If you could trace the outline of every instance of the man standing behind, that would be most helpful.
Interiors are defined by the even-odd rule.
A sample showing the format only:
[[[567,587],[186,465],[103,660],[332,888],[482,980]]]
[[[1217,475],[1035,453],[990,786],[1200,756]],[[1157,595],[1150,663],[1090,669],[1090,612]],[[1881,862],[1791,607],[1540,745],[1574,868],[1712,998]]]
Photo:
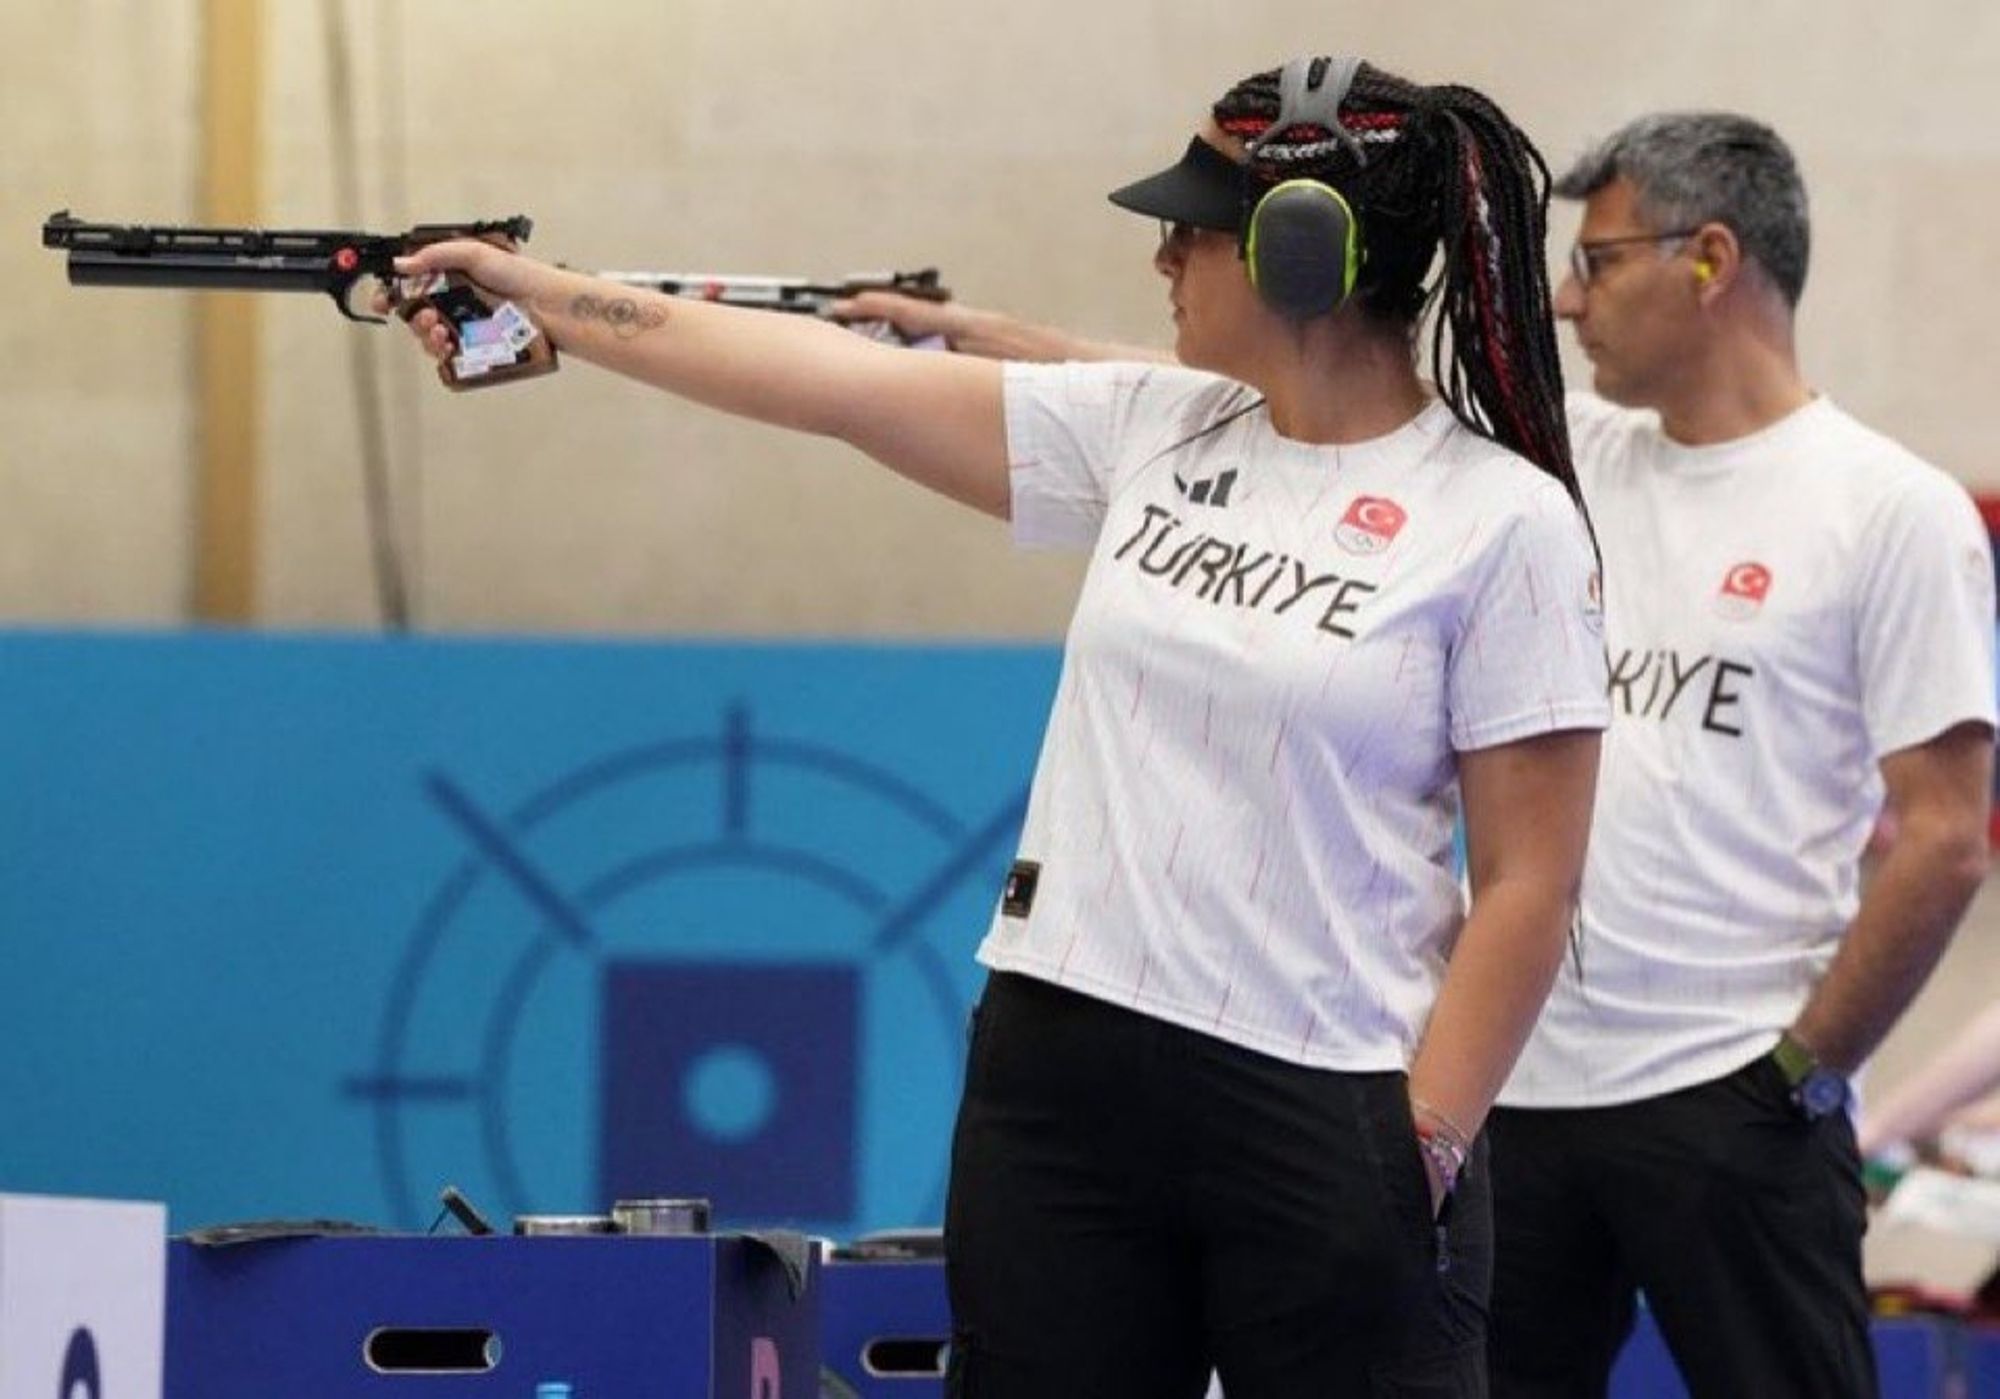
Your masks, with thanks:
[[[1794,313],[1805,279],[1809,238],[1805,193],[1791,152],[1768,127],[1731,114],[1661,114],[1634,121],[1577,164],[1556,190],[1585,204],[1583,222],[1556,308],[1575,327],[1601,399],[1574,397],[1570,416],[1580,477],[1602,544],[1612,713],[1573,951],[1491,1123],[1497,1228],[1492,1391],[1498,1396],[1601,1396],[1642,1290],[1695,1396],[1836,1399],[1876,1393],[1860,1248],[1866,1216],[1846,1082],[1902,1013],[1941,954],[1986,869],[1994,715],[1994,582],[1986,533],[1962,487],[1809,389],[1794,352]],[[1862,892],[1859,860],[1879,807],[1895,838]]]
[[[1592,362],[1597,395],[1570,399],[1575,462],[1602,547],[1611,710],[1576,936],[1549,1003],[1490,1123],[1496,1222],[1491,1389],[1497,1399],[1602,1397],[1643,1290],[1695,1399],[1845,1399],[1877,1393],[1859,1249],[1866,1219],[1847,1080],[1891,1028],[1934,966],[1986,871],[1994,725],[1994,587],[1988,536],[1961,486],[1812,391],[1798,367],[1793,322],[1809,259],[1806,195],[1791,152],[1769,127],[1736,115],[1687,112],[1639,118],[1579,162],[1556,190],[1585,204],[1582,228],[1556,302]],[[1166,358],[971,308],[869,297],[852,309],[982,355],[1033,359]],[[1895,837],[1862,893],[1859,860],[1879,811]]]

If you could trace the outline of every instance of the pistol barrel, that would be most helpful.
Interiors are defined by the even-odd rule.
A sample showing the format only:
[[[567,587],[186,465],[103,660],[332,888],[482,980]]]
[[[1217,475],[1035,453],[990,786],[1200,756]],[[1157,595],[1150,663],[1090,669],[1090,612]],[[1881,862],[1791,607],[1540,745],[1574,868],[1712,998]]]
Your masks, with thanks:
[[[335,283],[325,260],[219,253],[134,256],[72,248],[68,256],[68,281],[73,285],[224,290],[325,292]]]

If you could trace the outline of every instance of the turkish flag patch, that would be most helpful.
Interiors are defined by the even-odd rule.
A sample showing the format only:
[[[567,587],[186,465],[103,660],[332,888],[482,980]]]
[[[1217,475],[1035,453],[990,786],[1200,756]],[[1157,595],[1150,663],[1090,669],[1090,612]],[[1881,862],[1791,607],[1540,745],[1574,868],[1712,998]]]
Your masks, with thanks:
[[[1772,570],[1760,563],[1752,561],[1734,564],[1725,573],[1716,602],[1717,609],[1723,616],[1734,619],[1748,618],[1759,611],[1767,598],[1773,583]]]
[[[1379,554],[1387,549],[1407,522],[1407,512],[1397,503],[1385,497],[1358,496],[1350,504],[1335,532],[1336,541],[1349,553],[1360,555]]]

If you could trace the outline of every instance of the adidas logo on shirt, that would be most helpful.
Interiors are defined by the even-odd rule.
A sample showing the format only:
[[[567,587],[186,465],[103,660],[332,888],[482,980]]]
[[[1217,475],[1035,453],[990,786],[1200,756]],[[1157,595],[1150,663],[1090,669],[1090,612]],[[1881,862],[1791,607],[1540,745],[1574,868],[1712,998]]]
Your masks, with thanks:
[[[1191,483],[1183,480],[1177,473],[1173,478],[1175,486],[1183,497],[1191,504],[1226,508],[1238,474],[1237,470],[1233,468],[1221,472],[1210,478],[1197,480]]]

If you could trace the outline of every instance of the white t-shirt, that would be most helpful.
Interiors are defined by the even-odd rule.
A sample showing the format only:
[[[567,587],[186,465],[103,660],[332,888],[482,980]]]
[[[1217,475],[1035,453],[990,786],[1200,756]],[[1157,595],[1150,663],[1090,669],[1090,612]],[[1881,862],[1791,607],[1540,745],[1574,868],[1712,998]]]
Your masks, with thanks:
[[[1684,448],[1665,438],[1655,417],[1577,395],[1569,405],[1578,471],[1603,550],[1612,725],[1603,752],[1577,942],[1501,1102],[1514,1106],[1581,1107],[1633,1101],[1720,1077],[1770,1049],[1824,972],[1858,904],[1858,861],[1883,797],[1878,760],[1967,720],[1994,721],[1994,584],[1988,537],[1967,493],[1953,480],[1820,398],[1759,433],[1714,447]]]
[[[1381,439],[1334,449],[1280,438],[1261,405],[1204,435],[1202,430],[1257,402],[1242,385],[1177,367],[1094,364],[1007,366],[1005,396],[1015,536],[1023,546],[1092,548],[1025,821],[1016,875],[979,953],[987,966],[1031,975],[1300,1064],[1360,1071],[1407,1067],[1463,917],[1451,852],[1459,803],[1454,752],[1608,722],[1594,556],[1579,514],[1560,485],[1526,461],[1461,428],[1442,404]]]

